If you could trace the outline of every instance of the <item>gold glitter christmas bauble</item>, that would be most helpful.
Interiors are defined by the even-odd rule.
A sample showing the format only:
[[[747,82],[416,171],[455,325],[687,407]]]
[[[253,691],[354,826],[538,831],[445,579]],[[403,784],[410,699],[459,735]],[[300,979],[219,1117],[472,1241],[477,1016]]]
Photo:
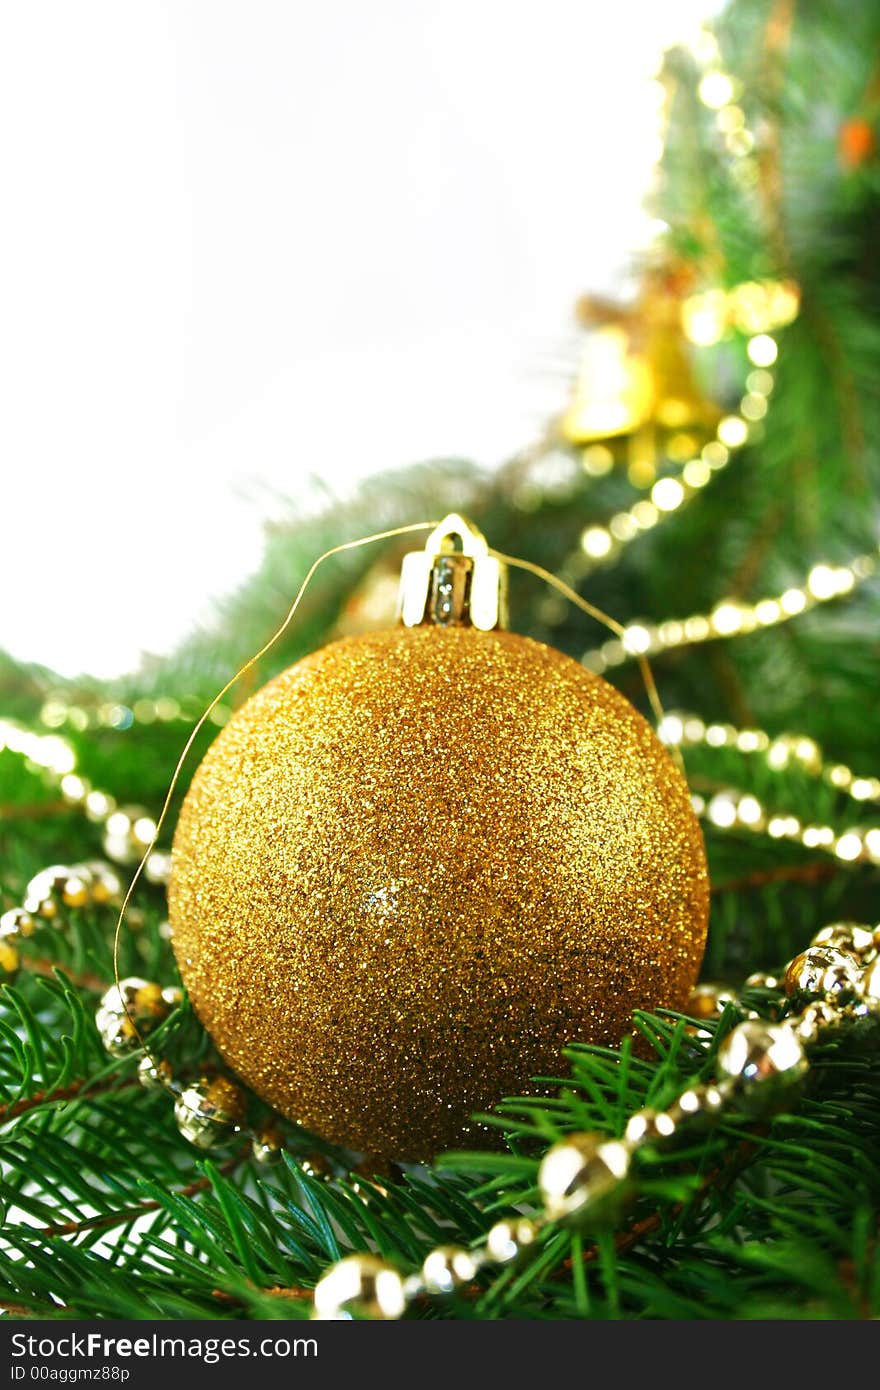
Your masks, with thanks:
[[[194,1007],[228,1063],[270,1104],[324,1137],[377,1156],[422,1160],[440,1149],[482,1139],[468,1117],[530,1087],[530,1077],[560,1073],[562,1047],[573,1040],[615,1045],[630,1028],[634,1008],[683,1007],[697,975],[706,933],[708,886],[702,837],[682,777],[646,722],[614,688],[557,651],[506,631],[417,626],[346,638],[301,661],[254,695],[225,726],[197,771],[180,815],[174,843],[170,903],[175,953]]]

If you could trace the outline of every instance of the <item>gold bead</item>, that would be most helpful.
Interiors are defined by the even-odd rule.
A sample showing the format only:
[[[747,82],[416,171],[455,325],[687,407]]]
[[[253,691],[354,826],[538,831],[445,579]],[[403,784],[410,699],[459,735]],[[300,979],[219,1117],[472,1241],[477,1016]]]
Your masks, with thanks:
[[[428,1254],[422,1265],[421,1278],[427,1292],[434,1294],[448,1293],[471,1282],[477,1273],[478,1265],[473,1253],[462,1247],[451,1245],[438,1246]]]
[[[682,1092],[668,1108],[666,1114],[676,1127],[683,1122],[691,1122],[709,1117],[718,1111],[723,1103],[723,1096],[717,1087],[710,1085],[696,1085]]]
[[[28,883],[25,896],[30,899],[42,902],[55,896],[60,897],[67,881],[75,872],[69,866],[59,865],[51,865],[37,873]]]
[[[785,973],[784,982],[785,992],[789,997],[803,999],[832,999],[851,994],[855,989],[860,975],[860,964],[858,958],[849,951],[836,946],[810,946],[792,960]]]
[[[758,1020],[748,1020],[735,1028],[725,1040],[718,1053],[718,1067],[724,1075],[737,1083],[741,1091],[741,1100],[747,1108],[761,1109],[783,1100],[802,1077],[808,1066],[802,1045],[789,1023],[769,1023]]]
[[[837,947],[853,953],[858,956],[865,956],[874,949],[874,933],[872,929],[857,923],[844,922],[826,925],[813,938],[812,945]]]
[[[18,940],[18,933],[4,933],[0,930],[0,980],[11,980],[18,972],[20,965],[20,955],[16,944]]]
[[[336,1171],[332,1162],[325,1154],[316,1151],[309,1154],[302,1156],[297,1159],[298,1166],[305,1175],[317,1181],[329,1181],[334,1175]]]
[[[125,864],[137,863],[152,840],[156,830],[156,824],[145,808],[137,806],[127,806],[111,810],[104,823],[103,848],[108,857],[116,863]]]
[[[708,1115],[715,1115],[723,1108],[727,1088],[710,1084],[702,1088],[702,1110]]]
[[[48,920],[57,919],[59,905],[63,900],[65,889],[69,881],[75,877],[75,872],[72,868],[62,865],[52,865],[38,872],[28,883],[25,896],[25,906],[27,911]]]
[[[283,1155],[283,1139],[276,1125],[270,1123],[261,1128],[254,1136],[252,1142],[252,1156],[257,1164],[264,1167],[272,1166],[280,1161]]]
[[[356,1254],[347,1257],[332,1266],[316,1285],[314,1292],[314,1318],[321,1320],[349,1320],[357,1318],[380,1320],[397,1320],[404,1313],[406,1305],[404,1282],[399,1272],[392,1266],[376,1256],[368,1254]]]
[[[727,1004],[736,1002],[734,993],[724,985],[706,982],[696,986],[690,995],[684,1011],[688,1016],[701,1020],[715,1019],[721,1016]]]
[[[70,875],[64,883],[62,889],[62,900],[65,906],[76,909],[81,908],[89,904],[91,900],[91,875],[85,867],[80,865],[73,868]]]
[[[245,1117],[245,1104],[243,1094],[235,1084],[225,1077],[218,1077],[210,1081],[204,1079],[185,1088],[176,1101],[174,1111],[178,1128],[183,1137],[198,1148],[207,1149],[221,1146],[231,1139]]]
[[[112,1056],[122,1056],[137,1049],[140,1045],[138,1036],[130,1018],[123,1013],[99,1008],[96,1014],[96,1025],[104,1048]]]
[[[572,1219],[602,1222],[614,1208],[629,1166],[629,1150],[622,1142],[605,1140],[598,1134],[582,1133],[571,1135],[551,1147],[543,1159],[538,1172],[538,1183],[547,1218],[554,1221]]]
[[[165,850],[154,850],[149,855],[144,866],[144,877],[150,882],[155,884],[164,885],[169,881],[171,865],[171,854]]]
[[[746,980],[745,985],[749,988],[759,988],[773,990],[777,989],[780,983],[779,979],[775,976],[763,971],[753,972]]]

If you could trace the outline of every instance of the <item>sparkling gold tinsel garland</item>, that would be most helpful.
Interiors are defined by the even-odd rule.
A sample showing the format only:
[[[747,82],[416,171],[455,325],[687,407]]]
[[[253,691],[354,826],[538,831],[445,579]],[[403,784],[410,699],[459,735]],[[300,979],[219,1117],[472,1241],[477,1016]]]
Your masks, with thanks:
[[[790,587],[777,597],[768,597],[751,604],[731,597],[721,600],[709,614],[699,614],[655,624],[635,622],[626,625],[623,638],[610,640],[598,648],[587,651],[582,658],[583,664],[599,674],[646,654],[656,654],[708,641],[743,635],[782,624],[817,606],[849,594],[877,572],[877,551],[856,557],[845,565],[818,563],[812,567],[803,585]]]

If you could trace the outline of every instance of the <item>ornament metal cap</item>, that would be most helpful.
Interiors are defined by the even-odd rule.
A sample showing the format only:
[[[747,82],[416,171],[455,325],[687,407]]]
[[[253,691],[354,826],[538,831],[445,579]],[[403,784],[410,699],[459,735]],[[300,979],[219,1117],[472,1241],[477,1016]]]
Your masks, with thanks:
[[[406,554],[402,563],[398,607],[398,617],[406,628],[429,624],[475,628],[486,631],[507,626],[506,569],[489,551],[486,540],[477,528],[455,513],[450,513],[430,534],[423,550]]]

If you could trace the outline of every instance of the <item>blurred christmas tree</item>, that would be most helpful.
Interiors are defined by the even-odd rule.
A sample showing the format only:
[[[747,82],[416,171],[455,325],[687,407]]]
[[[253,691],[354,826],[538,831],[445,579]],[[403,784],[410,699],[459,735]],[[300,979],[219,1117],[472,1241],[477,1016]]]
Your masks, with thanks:
[[[349,1252],[377,1252],[402,1271],[417,1270],[437,1244],[479,1248],[493,1221],[495,1263],[433,1255],[411,1313],[463,1317],[877,1317],[880,1306],[876,1213],[880,1196],[880,1085],[866,984],[876,940],[867,928],[839,930],[823,946],[838,956],[795,968],[788,1007],[771,974],[829,923],[875,923],[880,854],[876,490],[880,461],[877,147],[879,14],[874,6],[736,0],[694,47],[668,53],[657,86],[669,122],[653,207],[664,227],[630,306],[583,300],[577,312],[583,350],[567,407],[542,440],[488,482],[462,463],[443,462],[375,481],[354,504],[305,527],[279,525],[268,538],[265,565],[207,634],[110,689],[3,659],[1,965],[10,980],[0,1014],[3,1233],[2,1306],[29,1316],[307,1317],[314,1285],[328,1265]],[[707,836],[713,895],[706,978],[746,987],[739,999],[706,989],[685,1018],[641,1018],[651,1056],[573,1048],[570,1077],[554,1096],[499,1108],[509,1151],[459,1156],[383,1185],[349,1174],[344,1157],[216,1081],[174,1109],[140,1052],[126,1048],[124,1015],[101,1017],[106,1053],[94,1023],[97,1000],[113,979],[112,938],[121,877],[144,849],[187,730],[207,701],[280,619],[312,558],[340,540],[450,510],[468,510],[496,546],[550,568],[625,626],[611,641],[557,594],[513,574],[514,627],[577,656],[644,706],[635,657],[650,655],[667,712],[660,736],[681,748]],[[591,1205],[590,1173],[571,1177],[586,1218],[575,1227],[538,1168],[545,1148],[575,1131],[619,1139],[633,1110],[664,1107],[693,1086],[703,1114],[720,1044],[749,1009],[772,1019],[799,1000],[815,1007],[800,1036],[815,1044],[805,1093],[757,1120],[734,1105],[672,1144],[655,1114],[620,1204]],[[233,693],[235,701],[330,636],[388,622],[402,546],[342,555],[321,571],[296,625]],[[163,916],[167,855],[154,851],[121,944],[120,973],[173,987],[176,976]],[[182,1087],[216,1065],[208,1039],[177,995],[146,986],[131,1003]],[[521,1214],[535,1211],[540,1186],[548,1221],[517,1229]],[[189,1141],[194,1137],[217,1147],[211,1162]],[[399,1314],[393,1293],[371,1311]]]

